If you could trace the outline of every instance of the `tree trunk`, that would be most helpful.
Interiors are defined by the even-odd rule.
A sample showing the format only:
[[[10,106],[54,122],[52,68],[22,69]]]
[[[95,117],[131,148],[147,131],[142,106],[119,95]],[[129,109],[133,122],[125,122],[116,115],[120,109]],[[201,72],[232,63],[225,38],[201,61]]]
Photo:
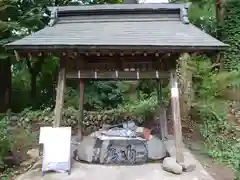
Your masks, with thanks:
[[[217,29],[216,33],[217,39],[222,40],[223,40],[222,29],[222,28],[224,24],[225,14],[225,10],[226,0],[216,0],[216,19]],[[224,61],[223,57],[221,53],[219,53],[217,57],[217,62],[221,63],[220,64],[220,70],[223,70],[224,68]]]
[[[216,0],[216,15],[217,31],[217,38],[220,40],[222,40],[223,36],[222,35],[222,28],[224,24],[225,14],[225,10],[226,0]]]
[[[192,73],[193,72],[189,71],[188,66],[190,59],[191,61],[190,56],[188,53],[184,53],[180,58],[179,60],[178,69],[179,85],[180,83],[179,89],[180,87],[180,100],[181,114],[181,118],[182,120],[187,122],[189,119],[190,112],[192,104],[193,98],[194,92],[193,94],[192,79]]]
[[[0,62],[0,80],[1,84],[0,93],[0,111],[1,113],[6,111],[9,107],[10,109],[11,99],[11,63],[10,59],[1,59]]]
[[[31,84],[30,82],[31,86],[30,95],[31,95],[32,103],[35,103],[37,94],[37,77],[39,74],[42,68],[44,61],[44,57],[39,58],[34,64],[31,64],[31,57],[29,57],[26,59],[26,63],[31,77]]]
[[[33,101],[37,100],[36,99],[37,93],[37,74],[34,72],[35,73],[31,73],[31,87],[30,94]]]

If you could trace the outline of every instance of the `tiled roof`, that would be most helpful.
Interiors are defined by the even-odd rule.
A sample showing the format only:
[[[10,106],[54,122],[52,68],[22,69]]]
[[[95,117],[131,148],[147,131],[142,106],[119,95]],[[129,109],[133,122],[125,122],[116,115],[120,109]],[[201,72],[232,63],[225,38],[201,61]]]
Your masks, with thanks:
[[[106,5],[84,6],[72,6],[58,7],[57,10],[56,23],[51,27],[47,27],[22,39],[9,44],[7,46],[17,49],[27,48],[30,49],[43,49],[50,48],[54,49],[69,48],[117,48],[143,48],[170,49],[184,50],[191,49],[198,50],[221,49],[227,46],[223,43],[202,31],[188,22],[185,5],[179,4],[119,4],[117,5]]]

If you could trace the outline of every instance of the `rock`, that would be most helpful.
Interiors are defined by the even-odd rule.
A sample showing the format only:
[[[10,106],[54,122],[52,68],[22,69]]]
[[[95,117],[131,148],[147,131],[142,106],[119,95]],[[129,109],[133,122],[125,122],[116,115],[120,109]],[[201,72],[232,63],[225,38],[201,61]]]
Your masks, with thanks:
[[[77,150],[78,146],[80,143],[78,140],[79,137],[77,136],[72,136],[71,143],[71,157],[74,159],[76,159],[77,154]]]
[[[11,119],[11,121],[17,121],[19,119],[18,116],[12,116]]]
[[[108,147],[110,143],[110,141],[108,140],[104,140],[102,143],[101,149],[100,152],[100,163],[104,163],[105,157],[107,157],[108,151]]]
[[[36,159],[39,158],[39,148],[34,148],[36,149],[32,149],[27,152],[27,155],[31,157],[32,159]]]
[[[94,147],[96,143],[96,138],[89,136],[85,136],[87,137],[83,137],[83,139],[79,145],[78,144],[77,151],[77,155],[79,160],[82,160],[88,162],[92,162],[93,158]]]
[[[102,127],[103,130],[107,130],[110,129],[111,125],[107,124],[103,124]]]
[[[168,140],[164,142],[165,146],[170,157],[176,158],[176,151],[175,144],[174,140]],[[195,163],[189,162],[187,158],[184,158],[184,162],[180,164],[182,167],[184,172],[191,172],[195,170],[196,169],[196,165],[194,164]]]
[[[165,171],[170,172],[176,174],[181,174],[183,173],[183,169],[182,166],[177,163],[175,158],[169,157],[168,157],[163,160],[163,164],[162,166]]]
[[[26,161],[25,161],[20,164],[20,166],[28,166],[32,165],[35,161],[35,159],[30,159]]]
[[[49,117],[45,116],[44,118],[44,122],[49,122]]]
[[[163,141],[156,137],[157,136],[152,136],[151,140],[147,141],[148,157],[150,159],[154,160],[161,159],[165,157],[166,157],[167,153],[166,155],[166,149]]]
[[[30,169],[31,170],[40,169],[42,166],[42,160],[38,160]]]
[[[169,134],[168,133],[167,140],[174,140],[175,139],[173,135]]]
[[[180,165],[182,166],[184,172],[191,172],[195,170],[196,169],[196,165],[191,163],[187,163],[186,159],[183,164],[182,162]]]

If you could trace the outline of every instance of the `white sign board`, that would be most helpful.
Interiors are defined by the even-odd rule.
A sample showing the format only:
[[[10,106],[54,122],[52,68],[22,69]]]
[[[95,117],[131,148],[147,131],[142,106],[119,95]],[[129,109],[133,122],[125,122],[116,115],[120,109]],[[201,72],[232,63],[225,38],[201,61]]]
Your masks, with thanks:
[[[43,159],[42,172],[50,171],[65,172],[69,172],[70,174],[71,162],[71,127],[60,127],[56,128],[48,127],[44,127],[40,129],[40,135],[39,142],[43,144]]]
[[[171,88],[171,97],[178,98],[179,97],[179,93],[178,88]]]
[[[40,131],[39,144],[44,144],[44,142],[46,142],[48,138],[48,135],[52,132],[50,131],[54,128],[50,127],[40,127]]]

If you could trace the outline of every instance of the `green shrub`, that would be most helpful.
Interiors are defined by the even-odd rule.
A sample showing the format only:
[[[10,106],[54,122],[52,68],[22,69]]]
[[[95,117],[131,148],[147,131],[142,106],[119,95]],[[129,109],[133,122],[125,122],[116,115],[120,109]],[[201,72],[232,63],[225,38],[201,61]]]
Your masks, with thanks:
[[[233,133],[230,125],[229,125],[227,117],[228,111],[228,103],[224,101],[217,100],[211,101],[200,101],[194,104],[194,108],[197,110],[199,119],[202,121],[200,131],[206,142],[208,149],[208,155],[216,159],[221,162],[223,162],[231,166],[234,170],[239,171],[240,169],[240,150],[237,146],[236,136],[234,132]]]
[[[11,151],[12,147],[14,143],[13,137],[11,132],[8,119],[6,117],[0,120],[0,169],[3,168],[4,168],[5,164],[4,159],[5,161],[6,156],[8,156]]]
[[[225,68],[229,71],[235,70],[239,70],[240,66],[240,20],[239,16],[240,12],[240,1],[238,0],[228,0],[230,1],[226,1],[226,9],[224,25],[222,29],[223,36],[224,40],[224,42],[230,45],[230,46],[224,53],[224,62]]]
[[[140,119],[138,120],[145,120],[153,118],[153,116],[157,106],[157,96],[154,94],[153,94],[149,97],[145,97],[149,95],[144,95],[142,93],[139,99],[134,98],[130,98],[123,103],[124,104],[119,105],[118,110],[120,112],[125,112],[130,114],[138,118]]]
[[[215,158],[219,161],[229,164],[232,168],[238,172],[240,169],[240,149],[236,147],[237,142],[235,133],[233,131],[228,119],[229,102],[225,101],[221,98],[222,92],[228,88],[234,86],[234,87],[239,86],[240,73],[238,71],[224,72],[218,72],[213,69],[214,65],[209,59],[198,56],[194,56],[192,59],[191,64],[189,64],[194,75],[194,84],[195,96],[196,98],[193,104],[194,111],[197,112],[201,125],[200,131],[206,142],[208,149],[208,155]]]

